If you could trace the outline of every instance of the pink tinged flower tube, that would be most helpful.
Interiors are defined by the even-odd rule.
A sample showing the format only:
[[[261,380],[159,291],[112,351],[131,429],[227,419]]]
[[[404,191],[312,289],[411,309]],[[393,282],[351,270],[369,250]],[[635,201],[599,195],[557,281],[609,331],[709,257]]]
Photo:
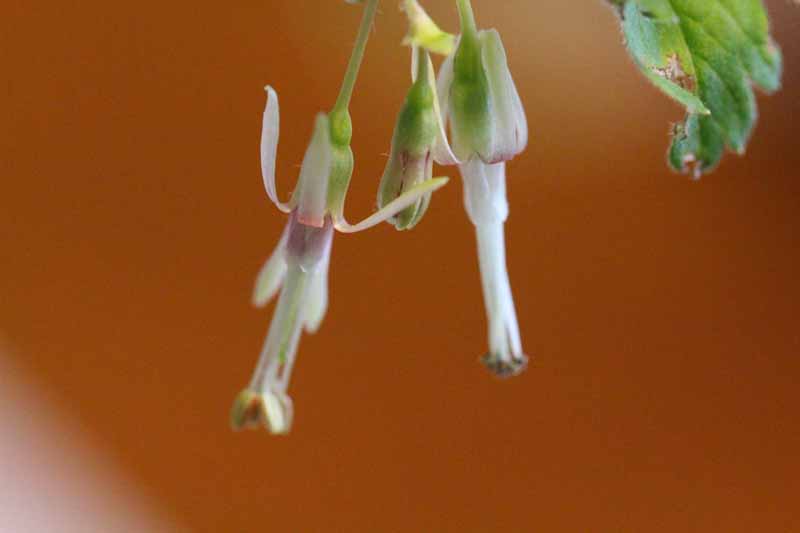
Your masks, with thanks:
[[[350,177],[351,168],[336,159],[336,151],[332,141],[330,120],[324,113],[317,116],[311,141],[304,157],[296,188],[288,202],[279,201],[275,184],[275,164],[279,131],[279,107],[277,93],[270,87],[266,87],[268,98],[263,118],[261,148],[261,162],[264,185],[269,199],[283,212],[289,214],[289,219],[276,248],[258,275],[253,295],[253,304],[264,307],[280,290],[272,321],[250,384],[237,397],[231,413],[231,423],[234,429],[264,427],[274,434],[287,434],[293,421],[293,404],[287,392],[302,330],[312,333],[317,331],[325,315],[328,301],[328,272],[334,229],[344,232],[360,231],[392,218],[446,183],[447,179],[433,179],[418,183],[366,219],[354,225],[348,224],[343,215],[345,193]]]

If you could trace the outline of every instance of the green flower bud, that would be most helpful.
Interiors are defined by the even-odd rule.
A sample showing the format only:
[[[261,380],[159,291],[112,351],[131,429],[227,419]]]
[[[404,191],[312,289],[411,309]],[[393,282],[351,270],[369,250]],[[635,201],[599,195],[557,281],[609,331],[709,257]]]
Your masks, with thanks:
[[[442,121],[438,108],[438,101],[432,65],[428,52],[421,49],[413,50],[416,67],[416,78],[407,95],[398,117],[393,136],[389,160],[382,176],[377,197],[378,208],[382,208],[394,201],[405,192],[431,179],[434,159],[441,164],[450,163],[451,158],[438,156],[442,153],[449,153],[449,149],[441,146],[446,143]],[[399,230],[412,229],[423,216],[430,202],[431,193],[429,192],[392,217],[388,221]]]

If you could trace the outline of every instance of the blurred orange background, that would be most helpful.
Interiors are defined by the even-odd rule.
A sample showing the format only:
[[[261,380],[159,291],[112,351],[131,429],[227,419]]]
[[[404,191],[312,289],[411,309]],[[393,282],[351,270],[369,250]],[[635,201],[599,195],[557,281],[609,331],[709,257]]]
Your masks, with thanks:
[[[774,33],[785,54],[785,88],[773,97],[759,96],[761,118],[745,158],[728,154],[719,170],[696,184],[669,171],[664,160],[670,126],[683,112],[645,82],[626,55],[615,16],[601,1],[473,1],[481,26],[500,28],[532,129],[530,148],[509,166],[509,268],[531,367],[519,378],[498,382],[477,362],[487,343],[472,229],[463,212],[458,177],[436,195],[424,220],[412,233],[397,233],[388,225],[335,240],[331,270],[331,309],[319,334],[303,337],[291,389],[297,419],[289,438],[229,431],[228,412],[235,394],[250,378],[271,313],[248,305],[256,272],[276,242],[286,219],[266,199],[259,171],[258,144],[265,83],[273,84],[281,95],[282,121],[278,168],[282,197],[292,188],[315,114],[333,104],[362,10],[338,1],[72,3],[8,1],[0,22],[0,60],[4,73],[0,148],[3,182],[0,212],[0,333],[13,361],[44,399],[75,422],[79,431],[116,464],[128,482],[177,529],[201,532],[310,531],[800,531],[799,323],[798,253],[800,68],[800,9],[783,0],[769,1]],[[399,45],[406,25],[394,2],[384,1],[353,102],[355,172],[347,205],[350,220],[370,213],[397,111],[409,83],[408,51]],[[429,1],[429,12],[449,30],[457,28],[453,2]],[[15,407],[34,421],[43,414],[22,403]]]

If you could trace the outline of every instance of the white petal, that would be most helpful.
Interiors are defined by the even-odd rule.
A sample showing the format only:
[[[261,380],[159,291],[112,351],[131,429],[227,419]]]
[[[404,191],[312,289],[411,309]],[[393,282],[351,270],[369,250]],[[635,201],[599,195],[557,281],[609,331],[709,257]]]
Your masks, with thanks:
[[[454,76],[454,61],[455,51],[452,54],[448,55],[440,67],[437,79],[437,84],[438,104],[443,121],[446,125],[449,119],[449,105],[450,91]],[[458,42],[455,49],[458,50]]]
[[[332,160],[332,155],[329,124],[327,116],[321,113],[317,117],[312,138],[304,157],[297,186],[293,198],[298,208],[297,218],[301,223],[317,227],[322,227],[327,209],[327,202],[329,179]]]
[[[504,48],[499,34],[495,29],[480,31],[480,37],[482,44],[482,60],[489,83],[493,122],[492,143],[489,153],[479,155],[486,162],[493,163],[510,159],[523,150],[527,144],[528,136],[528,130],[526,116],[517,89],[510,73]]]
[[[261,144],[260,148],[262,176],[267,195],[274,204],[282,211],[287,213],[291,211],[291,205],[281,203],[277,196],[275,180],[275,172],[277,149],[279,134],[279,104],[277,94],[270,85],[265,88],[268,95],[266,106],[263,114]]]
[[[311,278],[308,296],[308,300],[304,314],[305,331],[311,334],[316,333],[326,313],[328,304],[328,276],[330,257],[330,246],[328,253]]]
[[[459,164],[459,161],[453,152],[447,138],[445,125],[447,118],[443,113],[447,113],[447,107],[449,104],[449,96],[444,96],[444,102],[440,104],[441,99],[437,85],[440,85],[438,80],[435,86],[432,82],[431,84],[434,95],[434,100],[433,104],[437,125],[437,134],[431,152],[434,160],[441,165],[454,165]],[[444,71],[445,65],[449,61],[450,76],[452,80],[452,56],[448,56],[443,65],[440,80],[445,76]],[[429,79],[434,81],[434,71],[432,62],[428,56]],[[441,82],[447,84],[446,91],[449,95],[449,84],[444,80]]]
[[[263,266],[258,275],[252,297],[252,303],[257,307],[263,307],[274,297],[281,285],[285,276],[287,268],[285,257],[285,246],[287,239],[287,230],[285,229],[273,253]]]
[[[389,219],[413,204],[426,195],[433,192],[446,184],[449,178],[444,177],[439,177],[428,180],[413,187],[372,215],[360,222],[354,225],[349,224],[345,219],[342,210],[343,206],[340,206],[338,213],[334,213],[334,226],[339,232],[350,233],[361,231],[369,228]]]

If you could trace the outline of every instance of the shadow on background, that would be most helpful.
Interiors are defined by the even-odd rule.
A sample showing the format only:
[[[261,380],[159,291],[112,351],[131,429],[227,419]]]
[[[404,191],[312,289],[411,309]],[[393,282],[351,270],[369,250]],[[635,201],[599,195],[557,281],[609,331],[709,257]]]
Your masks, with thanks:
[[[128,474],[145,495],[191,531],[769,531],[800,530],[796,501],[800,442],[797,418],[800,343],[797,226],[800,182],[797,119],[800,108],[800,10],[780,0],[769,3],[786,62],[785,88],[772,98],[759,97],[761,119],[746,158],[728,155],[718,172],[696,184],[668,172],[664,160],[670,124],[683,112],[645,83],[625,55],[615,17],[601,2],[507,1],[501,10],[482,0],[474,2],[481,25],[500,27],[533,131],[529,150],[510,165],[509,265],[531,369],[517,380],[496,382],[476,362],[487,342],[472,231],[463,213],[458,179],[436,195],[417,231],[399,234],[386,224],[362,235],[336,237],[331,268],[331,309],[319,334],[303,338],[292,386],[297,421],[289,438],[228,431],[227,418],[232,397],[250,376],[270,314],[248,306],[254,274],[279,237],[285,219],[267,201],[259,175],[258,138],[266,82],[280,91],[283,117],[278,169],[284,197],[294,182],[315,113],[332,105],[361,11],[342,2],[266,1],[233,5],[150,1],[116,4],[91,0],[77,4],[10,2],[0,25],[0,61],[6,74],[0,144],[4,185],[0,213],[0,327],[22,366]],[[370,212],[396,114],[409,82],[403,21],[392,2],[384,2],[354,101],[356,169],[347,208],[351,219]],[[450,2],[430,2],[432,13],[453,29],[456,16]]]

